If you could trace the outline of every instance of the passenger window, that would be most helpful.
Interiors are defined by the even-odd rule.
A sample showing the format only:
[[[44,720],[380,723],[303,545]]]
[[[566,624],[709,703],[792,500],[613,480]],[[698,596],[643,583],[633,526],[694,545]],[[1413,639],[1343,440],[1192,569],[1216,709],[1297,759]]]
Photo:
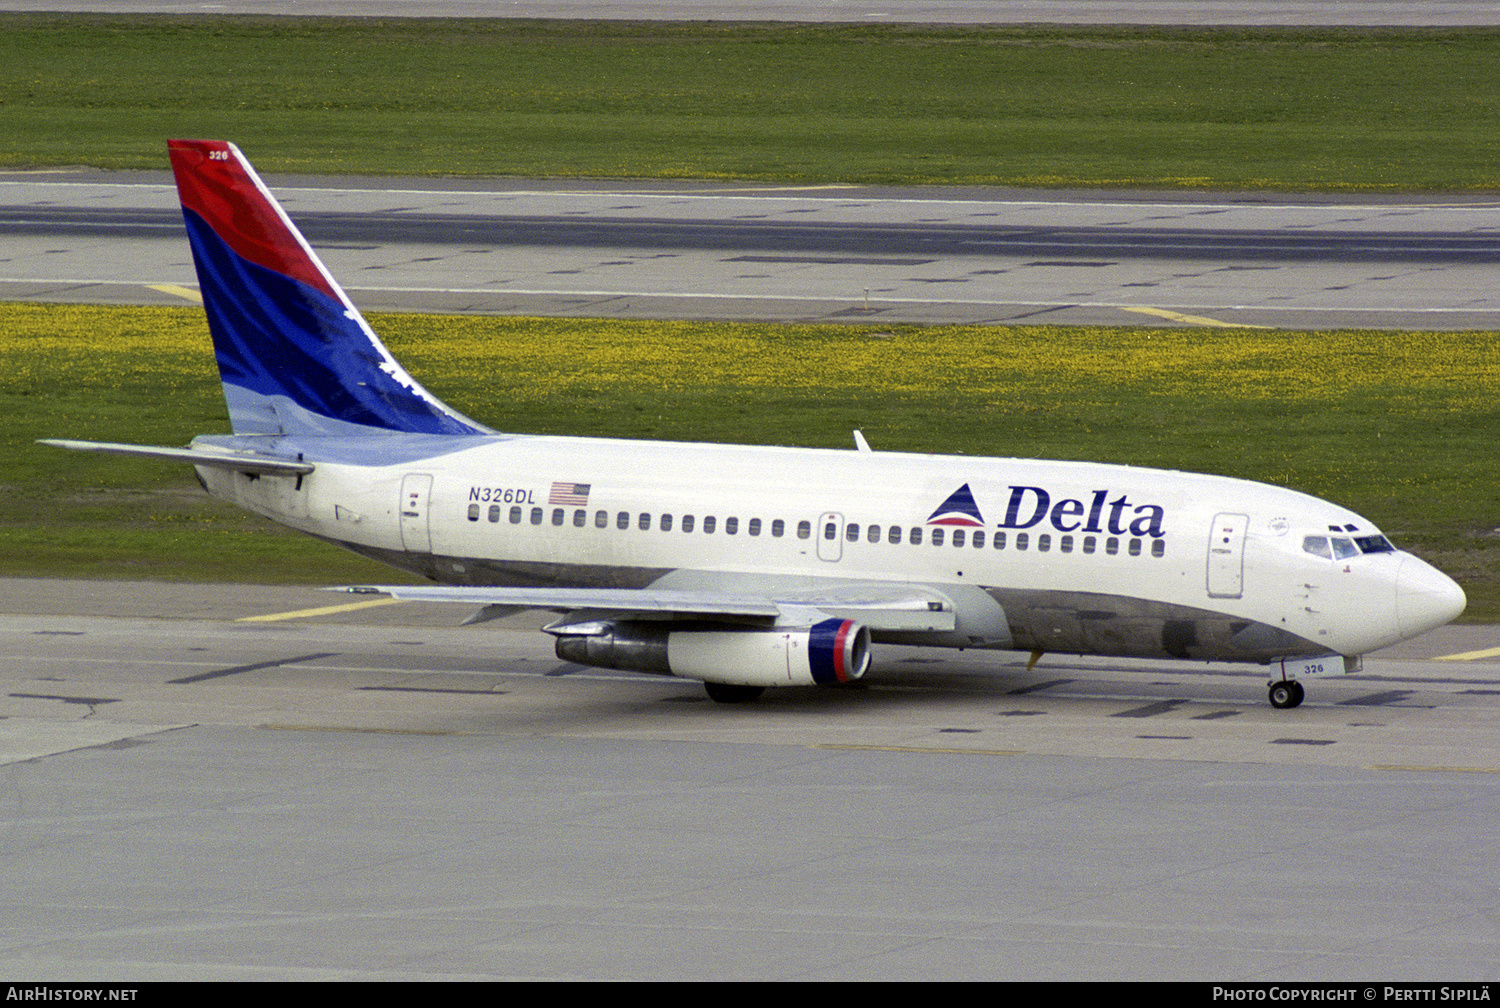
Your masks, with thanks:
[[[539,507],[535,507],[531,509],[530,520],[531,524],[536,525],[541,525],[543,521],[543,509]]]
[[[641,513],[638,517],[638,529],[643,530],[650,530],[651,526],[651,515],[648,513]]]
[[[489,506],[488,513],[488,521],[492,523],[499,523],[501,512],[501,506],[497,504]]]
[[[783,520],[777,519],[772,522],[771,531],[772,537],[783,537],[785,529],[785,524]]]
[[[684,515],[681,520],[681,531],[685,533],[690,533],[694,530],[695,518],[693,515]]]
[[[930,543],[934,546],[939,546],[943,545],[945,537],[945,530],[941,528],[936,528],[931,530],[930,535]]]
[[[553,510],[552,517],[552,524],[555,526],[560,526],[564,524],[565,518],[565,513],[564,509],[559,508]]]
[[[1328,559],[1332,560],[1332,553],[1327,536],[1305,536],[1303,543],[1303,548],[1305,552]]]
[[[468,512],[467,516],[469,521],[478,521],[480,514],[480,504],[470,504],[468,507]]]
[[[1037,549],[1041,552],[1046,552],[1050,550],[1051,544],[1051,538],[1050,534],[1040,534],[1037,538]]]
[[[630,526],[631,517],[629,512],[622,511],[617,513],[616,520],[616,527],[620,530],[627,530]]]
[[[706,516],[703,520],[703,526],[702,531],[707,534],[715,531],[717,523],[715,516]]]
[[[607,512],[603,510],[598,510],[595,516],[595,527],[602,529],[608,527],[608,516]]]
[[[923,540],[923,531],[921,527],[913,527],[910,532],[908,543],[915,545],[921,544]]]
[[[845,537],[848,541],[853,542],[858,541],[860,533],[860,525],[857,523],[850,523],[846,526]]]
[[[1007,533],[1003,532],[996,532],[993,541],[993,548],[998,550],[1006,548],[1007,543]]]
[[[891,526],[888,533],[888,542],[894,544],[900,544],[902,540],[902,529],[898,526]]]
[[[952,545],[956,547],[960,547],[964,545],[966,540],[966,533],[960,529],[953,530]]]
[[[982,531],[975,531],[973,534],[973,546],[976,548],[982,548],[985,544],[986,533]]]
[[[673,526],[673,515],[669,514],[663,514],[660,518],[659,527],[661,531],[667,532],[672,530]]]
[[[1165,552],[1165,542],[1162,538],[1152,541],[1152,547],[1151,552],[1153,557],[1163,557]]]
[[[747,524],[747,534],[751,536],[760,536],[762,525],[761,519],[757,518],[751,518]]]
[[[1129,539],[1128,550],[1129,555],[1134,556],[1139,556],[1141,552],[1141,540],[1136,538]]]
[[[803,520],[798,523],[797,530],[797,537],[804,540],[809,538],[811,534],[811,525],[809,521]]]
[[[1029,534],[1024,532],[1018,532],[1015,538],[1015,548],[1018,550],[1027,550],[1029,543]]]
[[[587,514],[585,510],[581,509],[576,509],[573,515],[573,525],[580,528],[585,526],[587,522]]]
[[[522,508],[518,506],[514,506],[510,509],[509,516],[509,521],[513,524],[520,524],[522,521]]]
[[[830,522],[825,524],[823,536],[824,540],[835,540],[837,537],[837,524]]]
[[[1092,554],[1095,552],[1096,544],[1095,536],[1085,536],[1082,542],[1082,552],[1085,554]]]
[[[1107,555],[1116,555],[1118,552],[1118,539],[1111,537],[1106,539],[1105,544],[1105,551]]]
[[[726,534],[731,535],[737,534],[738,530],[738,519],[735,517],[726,518],[724,530]]]
[[[1069,553],[1073,552],[1074,538],[1072,535],[1062,535],[1059,540],[1059,546],[1060,552]]]
[[[879,525],[871,525],[867,528],[867,538],[870,543],[879,543],[881,540],[881,530]]]

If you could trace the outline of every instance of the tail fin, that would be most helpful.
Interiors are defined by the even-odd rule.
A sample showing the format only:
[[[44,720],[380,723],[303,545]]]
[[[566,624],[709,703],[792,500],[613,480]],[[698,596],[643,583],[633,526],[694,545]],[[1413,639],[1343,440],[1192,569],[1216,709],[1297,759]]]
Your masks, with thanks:
[[[375,435],[393,432],[440,434],[481,434],[492,432],[453,410],[429,393],[394,359],[343,292],[237,147],[224,141],[171,140],[169,149],[233,428],[236,434],[308,434]]]

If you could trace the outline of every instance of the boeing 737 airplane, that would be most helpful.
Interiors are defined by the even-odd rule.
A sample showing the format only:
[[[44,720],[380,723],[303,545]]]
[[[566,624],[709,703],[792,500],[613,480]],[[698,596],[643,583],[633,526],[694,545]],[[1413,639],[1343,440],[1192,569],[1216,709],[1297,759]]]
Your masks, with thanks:
[[[1270,667],[1270,703],[1291,708],[1303,700],[1302,678],[1354,671],[1361,655],[1443,625],[1463,612],[1465,597],[1453,580],[1390,543],[1366,517],[1302,493],[1232,478],[1081,462],[918,455],[873,451],[857,431],[850,451],[524,435],[494,432],[438,401],[390,355],[234,144],[217,141],[171,141],[169,146],[234,434],[198,436],[185,448],[48,440],[61,447],[183,461],[193,465],[208,492],[287,526],[437,582],[427,587],[366,586],[347,589],[479,606],[470,623],[533,607],[561,614],[544,629],[570,663],[699,679],[717,702],[752,701],[768,687],[849,682],[866,674],[872,641],[902,644],[1084,655],[1260,663]]]

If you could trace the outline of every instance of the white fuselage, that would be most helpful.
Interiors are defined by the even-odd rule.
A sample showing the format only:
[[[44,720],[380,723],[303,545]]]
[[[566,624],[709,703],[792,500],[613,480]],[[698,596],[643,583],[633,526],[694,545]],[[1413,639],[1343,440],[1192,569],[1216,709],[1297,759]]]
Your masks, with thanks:
[[[1347,509],[1298,492],[1231,478],[1091,463],[532,436],[446,438],[441,455],[413,446],[411,462],[370,464],[374,439],[286,438],[269,445],[280,454],[301,453],[318,468],[304,479],[199,470],[213,492],[283,523],[449,584],[715,588],[860,581],[978,587],[1004,607],[1006,626],[942,643],[1086,653],[1266,660],[1288,654],[1362,654],[1425,630],[1435,607],[1451,609],[1451,581],[1403,551],[1365,552],[1335,558],[1307,550],[1308,537],[1378,538],[1374,525]],[[965,485],[967,507],[942,508]]]

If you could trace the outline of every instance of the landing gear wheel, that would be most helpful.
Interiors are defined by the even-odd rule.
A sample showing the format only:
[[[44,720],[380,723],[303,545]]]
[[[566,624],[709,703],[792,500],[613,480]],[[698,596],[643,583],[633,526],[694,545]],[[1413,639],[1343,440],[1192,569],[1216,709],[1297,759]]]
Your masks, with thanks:
[[[715,702],[728,704],[752,702],[760,697],[765,691],[765,687],[705,682],[704,684],[708,697]]]
[[[1268,698],[1271,705],[1276,708],[1281,709],[1293,708],[1301,704],[1304,698],[1304,690],[1300,683],[1290,680],[1274,682],[1270,684]]]

